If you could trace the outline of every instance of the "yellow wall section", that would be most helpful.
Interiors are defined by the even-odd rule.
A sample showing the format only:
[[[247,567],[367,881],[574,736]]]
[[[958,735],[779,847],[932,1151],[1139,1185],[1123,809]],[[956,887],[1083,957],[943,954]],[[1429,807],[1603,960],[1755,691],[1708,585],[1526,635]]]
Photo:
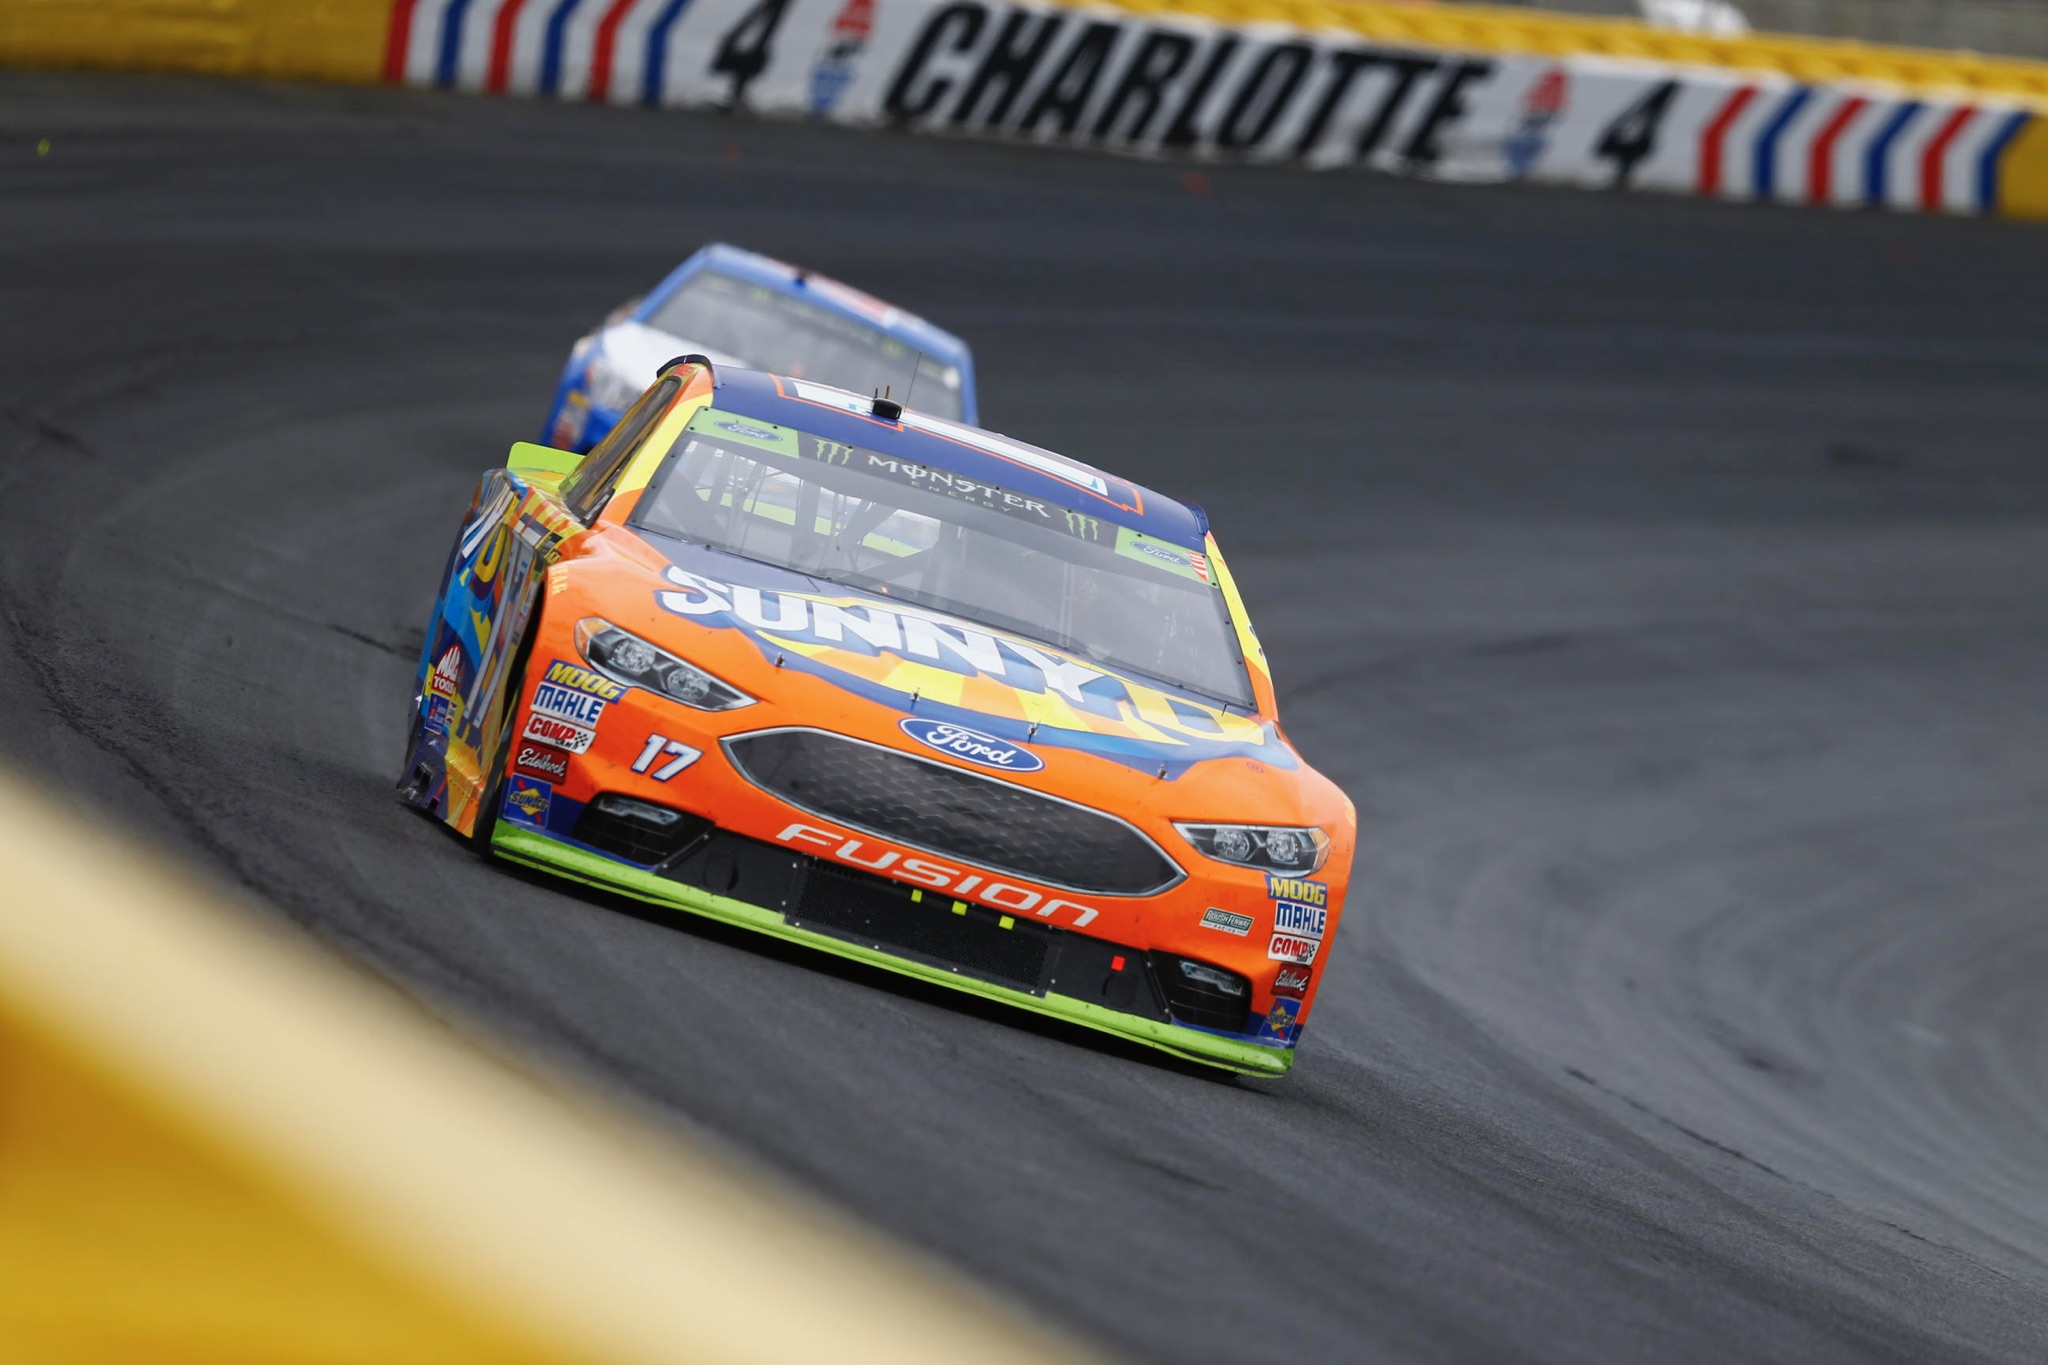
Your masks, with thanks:
[[[381,78],[392,0],[0,0],[0,64],[22,67],[89,67],[191,71],[219,75],[371,82]]]
[[[2006,218],[2048,219],[2048,118],[2036,117],[2025,126],[2006,149],[2000,161],[1998,180],[1997,214]]]
[[[53,810],[47,793],[0,776],[0,1361],[82,1365],[372,1365],[829,1361],[858,1365],[1036,1365],[1076,1359],[1061,1343],[834,1215],[820,1214],[730,1161],[605,1108],[600,1099],[478,1051],[391,991],[221,907],[170,869]]]

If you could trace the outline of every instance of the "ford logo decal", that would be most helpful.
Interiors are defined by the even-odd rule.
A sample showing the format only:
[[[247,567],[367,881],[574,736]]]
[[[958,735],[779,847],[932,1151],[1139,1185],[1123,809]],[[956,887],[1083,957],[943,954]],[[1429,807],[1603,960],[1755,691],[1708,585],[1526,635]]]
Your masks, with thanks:
[[[913,739],[940,752],[980,765],[1012,772],[1036,772],[1044,767],[1043,759],[1021,746],[974,729],[945,722],[910,717],[900,721],[900,728]]]

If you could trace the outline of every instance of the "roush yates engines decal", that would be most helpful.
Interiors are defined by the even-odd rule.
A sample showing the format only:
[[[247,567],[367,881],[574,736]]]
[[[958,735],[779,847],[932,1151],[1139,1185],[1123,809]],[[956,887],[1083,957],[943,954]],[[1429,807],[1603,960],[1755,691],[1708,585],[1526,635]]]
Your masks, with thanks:
[[[721,580],[671,566],[657,600],[663,609],[702,625],[737,629],[783,666],[808,671],[861,696],[1003,742],[1080,750],[1173,779],[1198,762],[1227,757],[1250,757],[1287,769],[1298,762],[1267,724],[1230,708],[1085,663],[1050,647],[901,604],[861,596],[801,593]]]

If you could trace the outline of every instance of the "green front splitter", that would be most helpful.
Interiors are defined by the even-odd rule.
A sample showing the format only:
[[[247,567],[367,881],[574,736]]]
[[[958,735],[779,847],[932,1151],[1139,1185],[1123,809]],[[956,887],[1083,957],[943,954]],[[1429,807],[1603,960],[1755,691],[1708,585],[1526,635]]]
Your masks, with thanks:
[[[1292,1050],[1266,1047],[1133,1016],[1062,995],[1037,996],[882,952],[789,924],[781,913],[695,888],[560,843],[544,835],[500,822],[492,834],[492,852],[511,861],[638,899],[704,916],[907,976],[1073,1023],[1150,1046],[1182,1058],[1246,1074],[1270,1076],[1286,1075],[1293,1063]]]

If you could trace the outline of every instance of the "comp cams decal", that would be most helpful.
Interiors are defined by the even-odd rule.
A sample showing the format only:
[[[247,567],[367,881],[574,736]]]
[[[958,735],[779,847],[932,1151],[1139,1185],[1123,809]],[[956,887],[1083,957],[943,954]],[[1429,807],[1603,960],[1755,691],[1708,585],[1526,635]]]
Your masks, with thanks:
[[[522,738],[578,754],[586,753],[597,738],[594,730],[549,715],[531,714],[528,719]]]
[[[1268,959],[1304,966],[1312,965],[1321,946],[1320,940],[1292,933],[1276,932],[1270,938],[1267,955]]]

